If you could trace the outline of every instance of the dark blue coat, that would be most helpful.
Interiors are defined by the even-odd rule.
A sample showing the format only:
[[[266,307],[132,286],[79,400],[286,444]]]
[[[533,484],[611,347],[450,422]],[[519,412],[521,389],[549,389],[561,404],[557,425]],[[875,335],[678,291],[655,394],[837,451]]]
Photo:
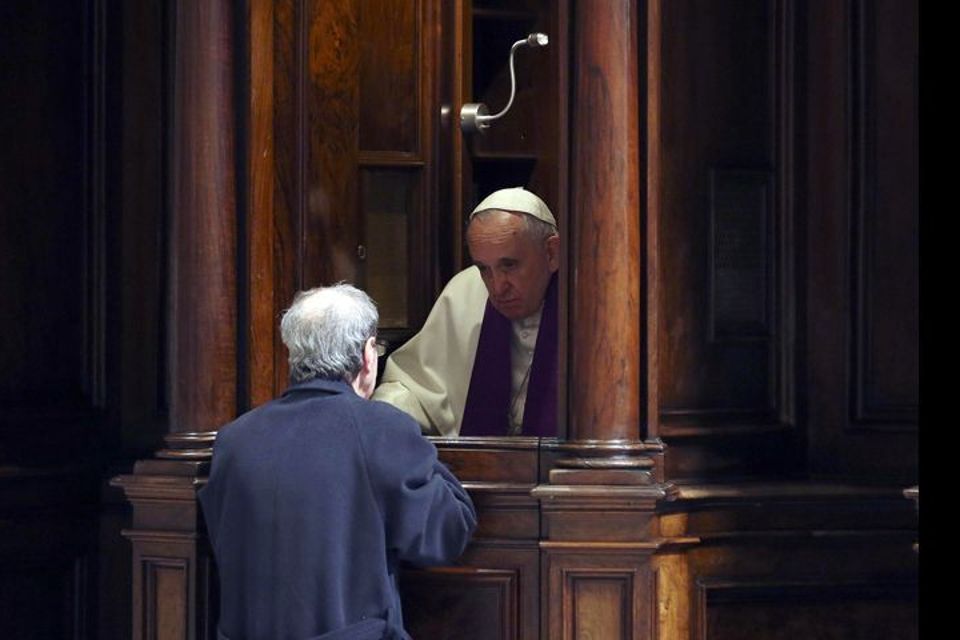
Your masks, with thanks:
[[[221,429],[215,443],[210,479],[199,495],[220,575],[220,635],[231,640],[337,638],[404,638],[396,578],[400,560],[421,565],[448,564],[462,553],[477,522],[472,502],[455,477],[437,459],[436,447],[422,436],[415,420],[389,405],[360,398],[349,385],[338,381],[315,380],[291,386],[281,398],[249,412]]]

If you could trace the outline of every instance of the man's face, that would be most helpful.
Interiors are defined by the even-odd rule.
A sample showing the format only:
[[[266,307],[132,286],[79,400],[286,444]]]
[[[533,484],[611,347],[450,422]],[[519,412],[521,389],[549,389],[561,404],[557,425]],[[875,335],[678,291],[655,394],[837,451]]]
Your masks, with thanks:
[[[468,227],[467,240],[473,262],[479,269],[493,307],[508,319],[515,320],[527,317],[535,313],[541,307],[551,276],[559,267],[559,236],[553,236],[544,241],[531,236],[527,230],[521,215],[503,211],[494,211],[473,219]]]

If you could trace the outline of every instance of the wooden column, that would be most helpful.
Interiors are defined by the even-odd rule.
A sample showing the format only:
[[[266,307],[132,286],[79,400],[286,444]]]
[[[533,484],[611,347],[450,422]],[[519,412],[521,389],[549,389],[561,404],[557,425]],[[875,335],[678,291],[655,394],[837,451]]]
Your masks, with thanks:
[[[170,430],[177,433],[212,430],[233,417],[237,408],[236,184],[234,139],[237,126],[234,101],[233,3],[223,0],[201,2],[176,2],[173,104],[172,185],[169,245],[169,368]]]
[[[640,357],[641,327],[640,178],[639,128],[642,116],[638,99],[637,7],[635,0],[617,0],[575,9],[573,19],[574,95],[571,115],[573,139],[571,217],[574,249],[570,306],[572,310],[570,379],[571,383],[570,440],[637,440],[641,416],[640,393],[643,364]]]
[[[657,69],[641,70],[641,62],[658,63],[659,1],[614,0],[601,3],[575,3],[572,19],[573,70],[571,200],[572,253],[570,298],[568,440],[555,446],[546,458],[548,481],[532,491],[541,502],[541,634],[550,638],[649,638],[682,637],[688,609],[682,596],[686,567],[679,550],[697,540],[664,535],[660,525],[659,506],[674,497],[676,489],[662,480],[663,444],[655,438],[656,392],[656,359],[647,336],[655,336],[656,238],[646,237],[655,228],[656,168],[646,167],[651,155],[656,163],[656,148],[642,148],[658,138],[641,134],[650,121],[657,123],[657,94],[645,98],[642,80],[657,76]],[[667,589],[676,605],[666,612],[657,605]],[[645,56],[640,53],[648,43],[655,48]],[[653,182],[644,191],[643,177]]]
[[[116,478],[113,483],[123,488],[133,507],[133,527],[123,533],[133,545],[133,638],[214,638],[215,604],[210,597],[213,571],[196,493],[208,471],[210,451],[216,428],[234,418],[238,410],[237,188],[235,138],[238,127],[235,102],[235,7],[229,0],[211,0],[173,3],[173,78],[171,92],[170,198],[168,248],[168,283],[167,386],[170,418],[167,445],[154,459],[138,461],[132,474]]]

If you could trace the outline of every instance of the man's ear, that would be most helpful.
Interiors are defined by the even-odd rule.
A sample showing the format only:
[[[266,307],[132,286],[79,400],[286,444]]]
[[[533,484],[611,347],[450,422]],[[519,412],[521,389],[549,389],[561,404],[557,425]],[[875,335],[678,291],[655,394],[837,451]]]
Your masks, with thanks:
[[[360,396],[368,399],[372,394],[376,385],[376,380],[378,372],[378,359],[375,338],[371,337],[364,344],[362,352],[362,364],[361,369],[358,373],[353,382],[353,387]]]
[[[375,337],[371,337],[364,343],[363,356],[363,369],[367,371],[373,369],[374,371],[378,364],[378,358]]]
[[[559,269],[560,263],[560,237],[557,233],[545,239],[548,264],[551,273],[555,272]]]

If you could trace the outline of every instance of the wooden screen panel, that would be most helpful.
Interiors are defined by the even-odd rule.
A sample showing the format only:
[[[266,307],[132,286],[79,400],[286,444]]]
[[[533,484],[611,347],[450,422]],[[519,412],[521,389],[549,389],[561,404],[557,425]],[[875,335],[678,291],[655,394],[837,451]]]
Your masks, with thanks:
[[[357,249],[360,266],[357,281],[377,303],[380,316],[380,329],[402,329],[411,326],[410,310],[411,288],[411,237],[415,230],[414,224],[421,202],[421,190],[420,171],[416,169],[365,168],[361,169],[361,224],[363,241]]]
[[[813,473],[881,477],[907,485],[916,483],[918,459],[916,428],[919,381],[919,275],[918,62],[919,34],[916,3],[850,3],[807,6],[806,76],[814,80],[805,91],[806,127],[804,203],[807,233],[803,263],[804,360],[810,467]]]
[[[588,542],[580,548],[556,549],[548,548],[544,553],[544,569],[541,617],[547,637],[561,639],[618,638],[653,638],[657,623],[653,617],[655,610],[656,580],[647,555],[642,550],[608,549],[593,548]]]
[[[5,2],[0,17],[0,57],[5,61],[0,83],[5,105],[0,112],[0,133],[5,141],[0,150],[0,163],[5,168],[0,179],[0,295],[4,301],[0,322],[0,364],[4,372],[0,385],[0,412],[3,424],[36,420],[41,414],[49,422],[74,421],[103,403],[103,267],[102,202],[92,189],[102,170],[93,137],[94,88],[90,82],[92,55],[84,47],[93,3]],[[47,446],[57,439],[48,433]]]
[[[381,306],[381,337],[394,344],[408,338],[424,319],[436,293],[436,248],[434,139],[437,111],[435,91],[440,12],[433,0],[383,2],[284,0],[269,5],[262,0],[252,4],[255,34],[272,37],[271,51],[259,40],[252,40],[253,58],[272,64],[272,73],[254,72],[256,88],[272,87],[271,99],[252,94],[253,148],[263,150],[263,160],[251,155],[252,203],[272,210],[257,209],[249,241],[258,258],[249,267],[252,274],[269,276],[270,288],[251,277],[250,302],[259,331],[264,333],[287,306],[296,290],[346,281],[368,289]],[[273,360],[272,384],[276,395],[286,386],[285,350],[274,335],[272,343],[255,341],[253,355],[262,362],[268,349]],[[251,384],[261,398],[266,373],[251,372]],[[270,317],[260,308],[266,288],[273,292]],[[272,181],[273,198],[264,198],[268,178]],[[273,139],[264,122],[267,111],[271,118]]]
[[[462,638],[474,640],[507,640],[520,637],[517,626],[517,608],[519,593],[519,575],[517,570],[477,569],[464,567],[427,571],[405,571],[401,590],[406,628],[413,637],[426,638]]]
[[[816,638],[826,640],[844,640],[852,638],[896,638],[900,640],[919,638],[919,616],[915,585],[904,583],[800,584],[740,581],[708,581],[698,586],[700,628],[697,638],[701,640],[722,640],[747,637],[780,640],[799,638]]]
[[[3,516],[0,526],[0,638],[70,638],[95,636],[97,603],[97,515],[81,505],[96,503],[98,487],[97,479],[88,474],[45,472],[36,473],[23,472],[11,474],[0,468],[0,512]]]
[[[499,541],[475,539],[455,567],[404,571],[401,582],[405,625],[414,638],[468,638],[496,640],[505,639],[536,640],[539,636],[539,553],[536,541]]]
[[[408,0],[386,0],[375,3],[360,2],[358,7],[359,87],[359,149],[363,151],[389,151],[416,154],[420,149],[420,114],[421,110],[419,85],[420,57],[420,21],[421,2]]]
[[[918,6],[913,2],[857,2],[853,50],[857,87],[853,127],[857,154],[853,177],[854,270],[853,275],[855,353],[853,365],[853,419],[858,428],[916,427],[919,395],[919,118],[916,90],[919,59]]]
[[[143,637],[152,640],[175,640],[188,637],[188,604],[185,599],[187,592],[188,566],[185,561],[162,558],[147,558],[142,558],[142,572],[145,582],[144,591],[147,595],[147,601],[153,605],[147,608]]]
[[[22,561],[0,557],[0,635],[4,638],[72,638],[87,637],[91,630],[87,588],[89,561],[87,557],[45,559],[25,566]]]
[[[296,82],[303,83],[304,102],[300,106],[301,133],[307,141],[306,155],[298,158],[299,165],[293,168],[304,176],[298,196],[303,203],[300,236],[302,289],[343,280],[357,282],[357,250],[360,238],[356,217],[358,209],[357,162],[360,50],[359,43],[362,36],[358,23],[358,3],[348,0],[336,2],[307,2],[304,7],[305,15],[297,17],[305,22],[294,27],[305,30],[306,39],[299,42],[306,65],[297,70]]]
[[[567,574],[567,585],[572,603],[568,611],[569,620],[565,620],[565,628],[571,629],[571,638],[626,638],[625,631],[632,628],[632,609],[629,605],[629,599],[632,594],[632,574],[606,576]]]
[[[778,422],[778,392],[784,384],[779,371],[782,344],[773,297],[787,295],[768,286],[775,275],[781,211],[776,207],[778,179],[762,177],[775,166],[781,117],[778,86],[783,69],[777,57],[784,36],[776,3],[759,1],[703,7],[691,2],[669,2],[662,5],[662,78],[685,78],[682,83],[665,82],[660,88],[663,112],[660,135],[663,140],[660,226],[660,286],[659,381],[664,436],[681,429],[691,432],[702,426],[737,425]],[[756,286],[747,292],[743,282],[729,282],[730,266],[742,265],[748,259],[753,261],[750,275]],[[743,240],[755,237],[758,246],[748,248]],[[754,183],[747,183],[748,176],[758,176]]]

